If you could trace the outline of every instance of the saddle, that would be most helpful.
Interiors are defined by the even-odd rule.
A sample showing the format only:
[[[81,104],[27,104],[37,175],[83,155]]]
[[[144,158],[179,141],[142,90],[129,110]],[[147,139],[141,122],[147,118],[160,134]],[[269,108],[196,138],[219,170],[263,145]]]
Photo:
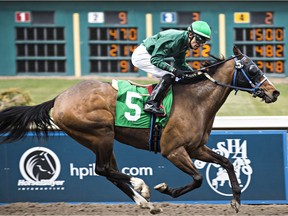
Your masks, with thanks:
[[[141,84],[134,82],[130,80],[127,80],[130,84],[135,86],[144,88],[148,89],[149,94],[146,95],[149,96],[156,84]],[[112,82],[112,87],[116,90],[118,91],[119,89],[118,84],[118,80],[113,79]]]
[[[163,116],[162,118],[151,113],[144,113],[146,112],[141,113],[141,115],[145,115],[149,122],[147,126],[143,127],[143,122],[136,126],[132,126],[132,127],[139,128],[149,128],[150,130],[148,145],[149,145],[149,150],[154,152],[155,153],[159,152],[160,150],[160,141],[162,130],[168,120],[170,111],[170,108],[172,104],[172,101],[170,101],[169,108],[167,111],[164,109],[168,114],[168,118],[166,115],[167,121],[166,119],[164,124],[163,125],[164,120]],[[146,89],[145,94],[141,89],[141,96],[145,96],[148,99],[149,96],[156,84],[141,84],[134,82],[130,80],[125,81],[121,80],[112,80],[112,87],[118,91],[118,95],[117,102],[118,103],[119,98],[122,98],[122,94],[120,97],[119,95],[119,91],[121,91],[121,88],[125,88],[124,93],[125,94],[127,94],[126,91],[135,91],[134,89],[137,87]],[[116,120],[117,122],[117,116],[121,115],[122,117],[122,114],[117,115],[118,110],[117,108],[117,103],[116,105]],[[121,83],[126,82],[125,86],[123,87]],[[142,103],[146,103],[146,99],[143,99]],[[133,86],[133,90],[130,90],[130,85]],[[115,124],[117,126],[122,126],[116,122]],[[126,127],[130,127],[131,126],[123,125]],[[124,107],[122,102],[121,106]],[[167,104],[165,104],[166,106],[167,108]],[[170,97],[172,97],[171,94]],[[120,108],[120,103],[119,106]]]

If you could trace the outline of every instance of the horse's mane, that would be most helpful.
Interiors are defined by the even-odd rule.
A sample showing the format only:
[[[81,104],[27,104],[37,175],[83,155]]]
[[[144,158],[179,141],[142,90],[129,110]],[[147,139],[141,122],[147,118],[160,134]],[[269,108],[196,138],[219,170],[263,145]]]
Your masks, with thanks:
[[[203,62],[202,63],[203,69],[200,70],[204,72],[205,72],[212,76],[216,71],[217,69],[221,64],[216,64],[223,61],[225,61],[225,60],[224,56],[217,57],[211,54],[209,55],[212,59],[211,60],[207,60]],[[201,75],[189,77],[186,77],[178,81],[178,83],[183,84],[192,84],[200,82],[206,79],[207,79],[204,74],[201,74]]]

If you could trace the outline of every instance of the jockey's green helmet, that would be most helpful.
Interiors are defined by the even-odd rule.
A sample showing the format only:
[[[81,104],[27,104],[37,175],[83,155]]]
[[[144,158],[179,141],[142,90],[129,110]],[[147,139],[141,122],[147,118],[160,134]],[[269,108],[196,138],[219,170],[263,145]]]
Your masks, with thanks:
[[[202,37],[205,37],[207,41],[208,39],[209,41],[211,34],[211,29],[209,25],[208,26],[207,22],[203,21],[196,21],[192,23],[187,29],[188,31],[196,34]]]

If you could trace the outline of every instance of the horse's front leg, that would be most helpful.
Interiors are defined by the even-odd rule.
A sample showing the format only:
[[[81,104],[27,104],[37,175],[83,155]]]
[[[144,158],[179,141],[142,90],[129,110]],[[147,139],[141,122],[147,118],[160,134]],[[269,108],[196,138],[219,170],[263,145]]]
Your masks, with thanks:
[[[170,161],[178,168],[192,177],[194,181],[190,184],[177,188],[173,188],[169,187],[166,183],[161,183],[154,187],[154,188],[162,193],[167,194],[173,197],[174,198],[178,197],[201,186],[203,179],[202,175],[201,174],[196,168],[184,147],[180,147],[170,152],[168,155],[164,156]]]
[[[234,169],[233,165],[228,159],[221,155],[213,151],[209,148],[207,146],[203,146],[198,150],[192,153],[192,158],[193,158],[206,162],[219,164],[220,165],[226,170],[230,180],[232,188],[233,198],[235,198],[231,201],[231,205],[235,210],[237,214],[239,211],[241,200],[240,202],[241,190]]]

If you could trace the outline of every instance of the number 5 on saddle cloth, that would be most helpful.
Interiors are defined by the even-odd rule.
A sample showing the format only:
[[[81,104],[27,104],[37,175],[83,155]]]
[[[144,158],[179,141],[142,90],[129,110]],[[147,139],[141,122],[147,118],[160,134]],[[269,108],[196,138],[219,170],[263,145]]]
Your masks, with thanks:
[[[173,100],[172,88],[170,88],[162,102],[161,106],[167,114],[163,117],[159,117],[149,113],[147,113],[143,110],[145,103],[148,99],[149,95],[152,91],[152,85],[139,85],[123,80],[113,80],[112,85],[118,92],[117,100],[116,105],[116,113],[115,126],[135,128],[150,128],[149,146],[150,150],[156,153],[160,151],[159,142],[161,135],[161,131],[168,121],[169,118]]]

